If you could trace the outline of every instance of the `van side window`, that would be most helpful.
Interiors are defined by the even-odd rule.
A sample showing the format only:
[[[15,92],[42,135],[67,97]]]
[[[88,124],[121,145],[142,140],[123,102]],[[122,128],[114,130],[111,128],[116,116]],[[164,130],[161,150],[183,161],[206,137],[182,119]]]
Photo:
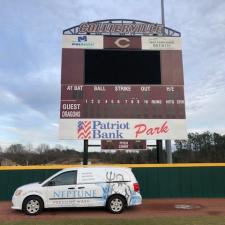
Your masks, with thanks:
[[[48,186],[52,186],[67,185],[72,185],[76,184],[77,180],[77,171],[68,171],[70,172],[65,172],[59,175],[54,178],[49,182],[48,181]]]

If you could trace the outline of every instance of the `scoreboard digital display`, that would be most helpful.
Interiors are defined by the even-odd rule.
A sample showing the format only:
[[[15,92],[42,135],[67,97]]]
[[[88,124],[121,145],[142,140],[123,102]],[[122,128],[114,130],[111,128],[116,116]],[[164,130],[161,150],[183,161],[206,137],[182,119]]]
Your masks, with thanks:
[[[67,139],[169,139],[186,139],[187,135],[186,128],[183,72],[181,43],[180,36],[164,36],[161,32],[160,26],[145,22],[137,22],[139,31],[133,31],[129,21],[127,21],[127,31],[125,28],[126,21],[120,24],[116,21],[114,26],[108,25],[114,30],[107,29],[107,21],[104,22],[104,32],[100,33],[91,32],[85,33],[84,30],[85,25],[74,27],[65,31],[63,37],[62,62],[61,91],[60,118],[60,139]],[[95,27],[98,31],[102,22],[94,22],[87,25],[88,29]],[[119,29],[123,29],[125,31],[118,36]]]
[[[114,85],[123,84],[130,84],[134,85],[139,84],[161,84],[160,59],[160,51],[123,50],[85,50],[85,84],[116,84]]]

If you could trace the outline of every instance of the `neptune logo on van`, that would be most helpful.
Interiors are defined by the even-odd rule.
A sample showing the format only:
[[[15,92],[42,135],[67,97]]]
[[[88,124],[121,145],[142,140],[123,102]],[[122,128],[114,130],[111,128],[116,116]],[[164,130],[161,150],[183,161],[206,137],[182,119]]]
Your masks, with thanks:
[[[55,199],[61,199],[76,198],[74,199],[79,198],[95,198],[97,196],[96,191],[96,190],[67,190],[69,191],[65,190],[67,191],[54,191],[53,196],[53,198],[49,198],[52,200]]]
[[[124,122],[116,121],[115,122],[107,121],[94,120],[90,121],[86,120],[81,120],[83,121],[78,121],[77,134],[78,132],[78,139],[123,139],[124,137],[124,131],[130,129],[130,126],[128,122]]]

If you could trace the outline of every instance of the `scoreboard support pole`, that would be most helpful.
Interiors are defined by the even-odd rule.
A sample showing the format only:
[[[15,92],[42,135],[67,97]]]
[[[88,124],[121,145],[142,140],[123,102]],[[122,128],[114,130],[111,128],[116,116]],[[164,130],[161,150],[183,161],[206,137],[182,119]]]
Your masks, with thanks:
[[[166,140],[165,142],[166,148],[167,162],[169,164],[173,163],[172,157],[172,153],[171,140]]]
[[[162,148],[163,150],[162,145],[162,140],[156,140],[156,145],[157,159],[157,163],[163,163],[162,156]]]
[[[88,139],[86,139],[84,140],[84,144],[83,159],[83,165],[88,165]]]

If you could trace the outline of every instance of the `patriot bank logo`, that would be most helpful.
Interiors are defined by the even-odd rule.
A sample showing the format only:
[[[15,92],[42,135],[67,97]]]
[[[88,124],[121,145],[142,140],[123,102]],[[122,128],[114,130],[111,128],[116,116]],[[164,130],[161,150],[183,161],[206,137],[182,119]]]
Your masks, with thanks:
[[[124,137],[124,131],[130,129],[130,126],[128,122],[122,122],[118,121],[112,122],[108,121],[92,120],[93,121],[85,120],[81,120],[83,121],[78,121],[77,134],[78,132],[78,139],[123,139]]]
[[[90,139],[91,137],[91,121],[78,121],[78,139]]]
[[[73,40],[72,45],[83,47],[89,47],[94,46],[94,42],[92,42],[88,41],[88,39],[87,35],[78,35],[77,37],[76,35],[74,42]]]

